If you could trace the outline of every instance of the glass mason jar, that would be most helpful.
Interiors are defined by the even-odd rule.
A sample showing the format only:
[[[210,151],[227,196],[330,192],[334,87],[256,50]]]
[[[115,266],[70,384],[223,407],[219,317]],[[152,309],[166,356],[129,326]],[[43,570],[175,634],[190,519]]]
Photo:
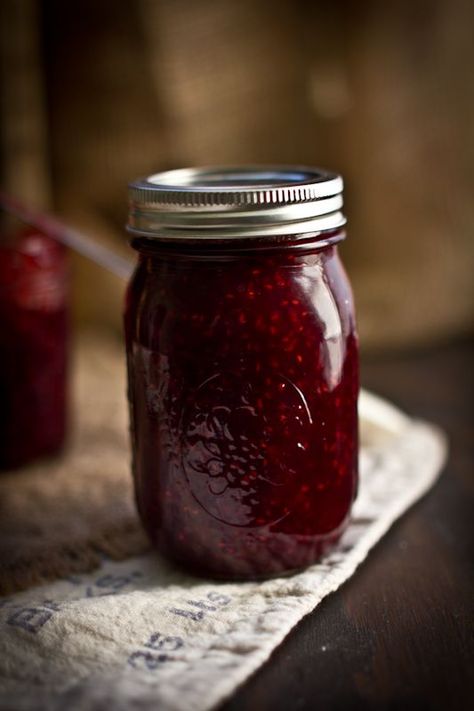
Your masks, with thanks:
[[[358,347],[350,285],[339,258],[337,244],[345,237],[342,208],[342,181],[339,176],[308,168],[240,167],[177,170],[159,174],[131,184],[129,230],[140,259],[127,291],[125,319],[134,482],[139,513],[151,540],[159,550],[198,574],[240,579],[262,577],[295,570],[312,563],[337,542],[347,524],[357,487],[358,435],[357,408],[358,386]]]
[[[67,412],[67,371],[69,328],[68,262],[65,248],[49,237],[30,229],[11,236],[3,236],[0,242],[0,469],[12,468],[27,464],[39,456],[55,454],[62,446],[65,440]]]

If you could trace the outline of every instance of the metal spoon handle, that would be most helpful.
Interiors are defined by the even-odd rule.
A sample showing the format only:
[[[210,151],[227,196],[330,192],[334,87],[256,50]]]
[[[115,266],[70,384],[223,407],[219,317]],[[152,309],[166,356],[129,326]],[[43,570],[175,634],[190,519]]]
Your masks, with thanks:
[[[78,230],[70,227],[53,216],[28,207],[23,204],[16,198],[0,190],[0,207],[5,211],[38,230],[47,234],[54,239],[70,248],[124,280],[128,280],[134,270],[134,264],[108,248],[98,243]]]

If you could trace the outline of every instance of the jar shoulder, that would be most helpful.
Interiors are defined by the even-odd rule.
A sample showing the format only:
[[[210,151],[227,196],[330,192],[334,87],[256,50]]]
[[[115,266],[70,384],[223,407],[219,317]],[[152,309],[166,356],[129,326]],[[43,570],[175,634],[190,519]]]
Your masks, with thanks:
[[[141,261],[128,288],[125,314],[126,330],[133,339],[152,348],[162,330],[172,331],[179,340],[192,336],[199,341],[213,334],[229,340],[240,339],[246,330],[267,331],[270,338],[293,328],[300,332],[305,329],[317,330],[325,337],[344,336],[354,332],[355,326],[353,299],[350,284],[336,249],[332,247],[327,254],[305,255],[292,260],[260,259],[237,259],[229,262],[205,263],[174,263],[156,260],[152,263]]]

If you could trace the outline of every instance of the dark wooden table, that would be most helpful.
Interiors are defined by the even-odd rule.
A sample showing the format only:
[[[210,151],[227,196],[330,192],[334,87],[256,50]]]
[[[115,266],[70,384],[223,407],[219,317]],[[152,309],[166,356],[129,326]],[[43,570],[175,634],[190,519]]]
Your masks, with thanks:
[[[363,362],[362,379],[365,386],[390,399],[411,414],[431,420],[444,428],[450,438],[450,457],[442,477],[429,494],[399,520],[372,552],[353,577],[297,626],[262,668],[222,707],[222,711],[311,711],[331,709],[454,709],[474,708],[473,581],[473,464],[474,348],[472,343],[462,342],[416,353],[366,358]]]

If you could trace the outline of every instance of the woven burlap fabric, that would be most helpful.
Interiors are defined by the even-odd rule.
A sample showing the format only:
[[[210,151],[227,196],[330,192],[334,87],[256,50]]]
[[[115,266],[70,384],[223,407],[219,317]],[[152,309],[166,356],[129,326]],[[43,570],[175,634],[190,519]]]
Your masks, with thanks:
[[[4,0],[4,67],[0,108],[7,189],[44,204],[51,180],[51,206],[75,224],[118,249],[125,249],[126,183],[134,177],[170,167],[201,164],[259,162],[318,164],[341,172],[345,178],[349,232],[343,251],[358,305],[361,340],[364,347],[433,341],[472,328],[473,188],[474,143],[472,130],[474,99],[469,71],[474,62],[472,37],[474,3],[409,0],[392,3],[312,3],[301,0],[201,0],[102,0],[37,3],[33,0]],[[120,326],[121,285],[79,259],[76,272],[76,304],[82,319]]]

